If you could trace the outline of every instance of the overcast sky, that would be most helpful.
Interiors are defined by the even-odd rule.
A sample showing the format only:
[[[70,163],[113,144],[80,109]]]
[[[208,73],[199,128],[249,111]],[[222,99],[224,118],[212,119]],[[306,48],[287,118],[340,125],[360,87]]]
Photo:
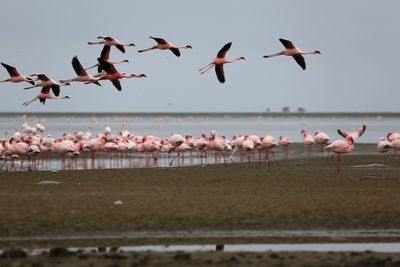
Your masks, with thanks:
[[[400,0],[277,1],[254,0],[250,1],[220,0],[185,1],[181,0],[157,1],[88,1],[77,0],[59,1],[50,0],[30,1],[3,1],[0,11],[0,32],[1,40],[0,61],[15,66],[22,74],[45,73],[55,80],[66,79],[76,76],[70,63],[73,56],[77,55],[84,66],[94,65],[103,46],[89,46],[86,41],[95,41],[98,35],[110,35],[124,42],[134,42],[136,47],[126,49],[126,55],[113,48],[110,57],[115,60],[128,59],[131,63],[116,65],[118,70],[129,73],[145,73],[147,78],[121,80],[123,90],[119,93],[109,81],[101,81],[102,87],[74,82],[71,86],[62,88],[61,94],[70,96],[70,101],[48,101],[44,106],[37,102],[25,108],[22,103],[31,99],[40,92],[39,88],[23,90],[27,83],[1,83],[0,111],[144,112],[263,112],[268,108],[272,111],[280,111],[284,105],[294,110],[302,106],[308,111],[390,111],[400,111],[400,82],[399,53],[394,49],[400,41]],[[226,83],[221,85],[218,81],[213,69],[201,76],[197,70],[211,61],[222,46],[231,41],[232,46],[226,57],[233,58],[244,56],[247,60],[225,65]],[[284,49],[278,38],[289,39],[302,50],[320,50],[322,55],[306,55],[307,70],[303,71],[291,57],[279,57],[264,59],[263,55],[277,52]],[[183,50],[179,59],[169,51],[154,50],[143,54],[136,51],[155,44],[150,35],[164,38],[176,44],[191,44],[193,49]],[[8,78],[8,73],[0,66],[0,80]]]

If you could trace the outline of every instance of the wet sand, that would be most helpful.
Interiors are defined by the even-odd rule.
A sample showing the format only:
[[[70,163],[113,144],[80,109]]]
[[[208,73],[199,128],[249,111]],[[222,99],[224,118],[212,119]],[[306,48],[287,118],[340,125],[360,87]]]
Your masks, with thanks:
[[[400,159],[390,156],[383,166],[381,155],[348,155],[342,158],[343,168],[341,173],[336,173],[333,161],[323,162],[318,158],[281,160],[270,164],[242,164],[199,166],[174,168],[106,170],[84,171],[0,173],[0,245],[2,249],[12,248],[90,246],[115,246],[141,244],[191,244],[302,242],[331,242],[333,238],[321,237],[221,237],[189,238],[192,231],[291,230],[309,230],[400,229]],[[348,253],[276,253],[275,257],[268,253],[187,253],[189,258],[182,261],[174,259],[180,253],[135,253],[123,255],[117,266],[139,266],[145,264],[134,265],[135,261],[148,255],[148,266],[156,266],[159,259],[164,266],[185,266],[189,264],[223,266],[229,266],[236,262],[248,267],[258,263],[262,266],[272,261],[271,266],[296,266],[291,260],[303,258],[303,263],[309,266],[338,266],[328,264],[333,256],[340,261],[368,258],[386,263],[400,262],[397,256],[373,253],[354,254]],[[173,231],[184,231],[190,234],[188,238],[162,238],[155,236],[136,238],[124,237],[123,233],[152,233],[160,231],[166,233]],[[399,236],[342,238],[343,242],[383,241],[400,242]],[[107,257],[96,255],[74,256],[67,260],[86,258],[96,261]],[[44,181],[51,181],[59,183],[37,184]],[[104,262],[93,266],[105,266],[108,261]],[[89,261],[80,261],[83,267]],[[43,256],[44,264],[49,262]],[[104,240],[103,235],[111,236]]]

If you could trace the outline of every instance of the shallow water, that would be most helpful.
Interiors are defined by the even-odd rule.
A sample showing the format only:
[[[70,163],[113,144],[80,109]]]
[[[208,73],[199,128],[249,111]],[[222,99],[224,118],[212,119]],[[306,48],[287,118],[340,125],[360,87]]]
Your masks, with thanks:
[[[324,131],[333,139],[341,138],[335,131],[339,128],[349,131],[353,131],[365,123],[367,127],[366,133],[358,140],[363,143],[376,143],[380,137],[387,135],[388,131],[400,131],[400,116],[372,114],[328,115],[324,114],[316,115],[271,114],[248,115],[244,114],[226,115],[188,115],[170,114],[166,115],[156,114],[142,115],[100,114],[76,114],[70,115],[62,114],[39,114],[27,117],[28,122],[31,126],[39,120],[46,127],[46,131],[56,138],[66,132],[71,133],[78,130],[85,131],[89,130],[94,134],[104,131],[105,126],[109,126],[115,134],[124,129],[138,135],[153,135],[161,137],[168,137],[171,133],[192,134],[195,138],[201,133],[209,134],[210,130],[216,130],[218,134],[223,134],[230,140],[234,134],[250,134],[263,135],[270,134],[278,138],[281,135],[286,135],[296,142],[302,142],[301,130],[306,129],[312,133],[319,129]],[[23,115],[15,114],[7,115],[3,113],[0,117],[0,136],[10,135],[17,129],[22,132]]]
[[[189,238],[193,239],[208,238],[327,238],[333,240],[344,240],[358,238],[400,238],[400,229],[355,229],[351,230],[233,230],[207,230],[185,231],[137,231],[109,233],[81,235],[55,236],[20,236],[8,237],[0,236],[0,242],[19,241],[26,241],[33,240],[37,241],[56,240],[85,240],[108,239],[118,239],[122,238],[135,239],[185,239]]]
[[[212,251],[237,252],[364,252],[368,251],[372,252],[391,253],[400,253],[400,243],[310,243],[288,244],[220,244],[216,245],[206,244],[182,245],[156,245],[134,246],[129,246],[102,248],[102,252],[98,252],[98,248],[94,247],[73,247],[66,249],[71,252],[88,253],[125,252],[125,253],[140,252],[156,252],[160,253],[167,252],[208,252]],[[44,248],[37,248],[33,249],[25,249],[29,256],[41,255],[50,251],[50,249]],[[0,249],[0,255],[2,252]]]

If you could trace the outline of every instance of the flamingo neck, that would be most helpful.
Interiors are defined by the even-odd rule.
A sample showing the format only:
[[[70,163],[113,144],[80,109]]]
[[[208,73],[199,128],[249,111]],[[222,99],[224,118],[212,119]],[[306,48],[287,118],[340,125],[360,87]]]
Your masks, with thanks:
[[[313,54],[317,54],[317,53],[314,49],[313,51],[301,52],[302,55]]]

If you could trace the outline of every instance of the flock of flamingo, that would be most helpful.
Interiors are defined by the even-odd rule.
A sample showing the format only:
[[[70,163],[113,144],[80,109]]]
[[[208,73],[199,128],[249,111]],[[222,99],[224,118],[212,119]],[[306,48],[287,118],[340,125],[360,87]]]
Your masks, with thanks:
[[[142,78],[147,76],[144,74],[128,74],[118,71],[115,66],[116,64],[129,62],[128,60],[114,61],[109,58],[110,51],[113,46],[123,53],[125,53],[125,47],[131,47],[136,46],[132,43],[124,44],[112,37],[108,36],[99,36],[100,41],[94,42],[88,42],[89,45],[95,45],[102,44],[104,45],[100,55],[97,59],[98,63],[93,66],[85,69],[81,64],[77,56],[73,57],[71,64],[77,76],[71,79],[55,81],[47,75],[42,73],[29,75],[29,77],[25,76],[18,72],[16,68],[5,63],[0,63],[8,72],[11,77],[0,82],[14,82],[12,83],[27,82],[33,85],[23,89],[28,89],[42,87],[41,91],[36,97],[22,104],[26,106],[38,100],[43,104],[49,99],[69,99],[69,96],[59,96],[61,86],[69,86],[71,82],[83,82],[87,84],[93,83],[101,87],[99,81],[106,80],[110,80],[115,87],[120,91],[122,90],[120,79],[127,78]],[[221,48],[216,57],[209,64],[204,67],[199,69],[200,73],[203,74],[214,67],[219,82],[224,83],[225,81],[224,64],[231,63],[241,60],[246,60],[243,56],[232,60],[225,57],[233,43],[229,42]],[[294,46],[291,41],[283,39],[278,40],[284,45],[285,49],[278,53],[264,56],[266,58],[283,55],[288,56],[292,56],[302,69],[306,70],[306,64],[303,55],[310,54],[321,54],[316,50],[305,52]],[[162,38],[154,37],[150,36],[157,44],[147,49],[137,50],[140,53],[156,49],[163,50],[170,50],[175,56],[180,57],[180,49],[191,49],[192,45],[175,45]],[[89,74],[87,70],[97,67],[98,73],[93,75]],[[54,96],[50,93],[53,92]]]
[[[212,130],[209,136],[202,132],[197,138],[190,134],[183,136],[174,132],[169,137],[145,136],[135,135],[124,129],[114,135],[108,126],[101,132],[93,136],[91,132],[76,131],[72,133],[66,133],[55,139],[49,134],[45,134],[45,127],[39,121],[32,127],[25,121],[22,126],[23,134],[17,131],[8,138],[0,138],[0,171],[37,170],[49,169],[49,161],[60,161],[60,169],[128,168],[143,166],[150,167],[160,166],[159,159],[163,159],[170,166],[182,166],[189,160],[191,164],[204,164],[235,162],[270,162],[275,159],[275,148],[282,147],[282,158],[288,158],[288,148],[293,142],[287,136],[281,136],[277,139],[270,135],[260,136],[252,134],[233,136],[232,140],[228,140],[224,135],[217,136],[216,131]],[[346,139],[331,142],[329,137],[325,132],[318,130],[313,135],[305,130],[301,131],[304,144],[307,149],[307,156],[311,156],[312,146],[319,145],[322,158],[325,151],[333,153],[332,156],[337,155],[335,160],[337,172],[340,172],[340,155],[351,152],[354,147],[354,142],[367,130],[365,125],[353,132],[348,132],[338,129],[338,133]],[[377,151],[386,154],[391,149],[400,150],[400,133],[389,132],[386,138],[382,138],[377,145]]]
[[[96,155],[100,152],[116,152],[117,158],[124,160],[128,152],[130,165],[132,165],[131,157],[132,151],[146,155],[146,162],[157,162],[159,153],[177,153],[172,159],[170,165],[176,161],[179,165],[183,160],[185,151],[195,151],[203,165],[203,160],[208,159],[208,152],[213,150],[215,162],[222,158],[226,164],[227,154],[232,161],[239,152],[241,161],[245,157],[250,161],[255,159],[255,151],[259,152],[258,159],[269,160],[269,153],[274,153],[272,149],[277,146],[282,146],[287,157],[288,146],[293,142],[285,136],[280,136],[278,141],[273,136],[241,135],[233,136],[232,141],[227,140],[224,136],[218,137],[213,130],[209,137],[202,133],[196,140],[190,134],[184,137],[179,134],[173,134],[167,138],[151,136],[137,136],[131,134],[126,130],[117,135],[112,135],[110,128],[92,138],[91,133],[78,131],[55,139],[48,135],[42,136],[45,127],[39,123],[34,130],[29,130],[29,126],[24,122],[24,131],[28,135],[22,135],[17,131],[10,139],[0,138],[0,148],[1,170],[16,170],[15,160],[20,159],[20,170],[25,159],[28,163],[28,169],[33,170],[37,165],[38,154],[44,161],[48,156],[48,151],[62,156],[62,168],[70,167],[77,168],[75,159],[81,154],[85,168],[89,167],[86,159],[90,158],[92,168],[96,167]],[[10,78],[0,81],[17,83],[26,81],[32,85],[23,89],[42,88],[41,92],[33,99],[22,104],[26,106],[38,100],[45,105],[46,99],[69,99],[69,96],[60,96],[60,86],[68,86],[72,82],[81,82],[101,86],[100,81],[109,80],[120,91],[122,90],[120,79],[127,78],[143,78],[146,74],[127,74],[116,69],[115,65],[121,63],[127,63],[129,60],[114,61],[109,58],[112,47],[116,47],[120,52],[125,53],[125,47],[134,47],[133,43],[125,44],[110,36],[99,36],[97,42],[88,42],[89,45],[104,45],[95,65],[84,69],[77,56],[73,57],[71,63],[77,76],[70,79],[56,81],[42,73],[33,74],[28,77],[19,73],[16,68],[5,63],[0,63],[8,71]],[[365,125],[354,132],[348,133],[342,130],[337,132],[346,139],[332,142],[327,134],[318,130],[313,136],[305,130],[301,131],[304,143],[307,147],[307,154],[311,155],[311,145],[320,144],[321,151],[326,150],[337,154],[336,161],[337,171],[340,172],[340,155],[352,151],[355,140],[365,132]],[[201,75],[214,67],[217,78],[221,84],[225,82],[224,64],[245,60],[244,56],[231,60],[226,57],[226,53],[231,49],[231,42],[224,45],[210,63],[199,69]],[[276,53],[264,56],[264,58],[279,56],[292,56],[304,71],[306,64],[303,55],[321,53],[317,50],[305,52],[296,47],[290,40],[278,39],[286,49]],[[155,49],[164,50],[170,50],[175,56],[180,57],[180,49],[191,49],[192,45],[175,45],[162,38],[149,36],[158,44],[146,49],[137,50],[141,53]],[[377,145],[379,152],[385,153],[392,148],[396,151],[400,148],[400,135],[390,131],[386,138],[382,138]],[[98,73],[93,75],[88,74],[87,70],[97,67]],[[261,156],[264,151],[266,156]]]

